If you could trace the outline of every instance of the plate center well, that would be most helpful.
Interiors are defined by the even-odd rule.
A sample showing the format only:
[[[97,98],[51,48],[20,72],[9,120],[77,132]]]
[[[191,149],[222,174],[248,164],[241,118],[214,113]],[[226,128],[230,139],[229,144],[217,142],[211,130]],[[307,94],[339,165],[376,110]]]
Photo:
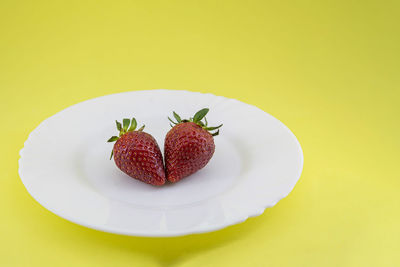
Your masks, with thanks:
[[[99,138],[90,138],[87,143],[86,152],[83,156],[83,167],[86,179],[88,180],[93,189],[111,200],[147,207],[162,208],[192,204],[198,202],[204,201],[220,194],[228,190],[234,185],[241,171],[241,158],[239,153],[231,142],[222,135],[215,138],[216,150],[213,157],[205,168],[175,184],[167,184],[161,187],[151,186],[130,177],[125,174],[117,168],[113,160],[109,160],[110,151],[112,146],[106,144],[104,138],[100,138],[104,134],[99,134]],[[161,136],[154,135],[160,146],[163,151],[163,141]],[[157,129],[156,125],[153,124],[153,129]],[[165,132],[163,128],[163,131],[153,131],[156,132]]]

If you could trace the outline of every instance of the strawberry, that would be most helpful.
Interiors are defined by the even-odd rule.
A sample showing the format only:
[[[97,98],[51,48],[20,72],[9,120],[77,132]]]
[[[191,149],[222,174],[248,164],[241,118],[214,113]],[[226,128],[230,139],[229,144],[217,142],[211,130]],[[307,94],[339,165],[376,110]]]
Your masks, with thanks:
[[[120,122],[116,121],[117,128],[119,131],[119,136],[112,136],[107,142],[115,142],[110,159],[114,156],[114,160],[118,168],[125,173],[133,178],[137,179],[146,183],[159,186],[164,184],[166,180],[161,151],[155,139],[149,134],[143,131],[144,125],[139,129],[135,131],[137,123],[134,117],[132,121],[128,119],[123,119],[123,126]]]
[[[208,127],[208,123],[205,117],[209,110],[208,108],[204,108],[196,113],[193,118],[186,120],[182,120],[179,115],[173,112],[176,122],[174,122],[171,118],[167,117],[175,126],[171,125],[172,129],[167,134],[165,138],[164,154],[165,158],[167,180],[171,182],[176,182],[188,176],[205,167],[214,154],[215,146],[213,136],[219,135],[219,129],[222,125],[222,124],[216,127]],[[209,132],[215,130],[217,132],[211,133]],[[202,122],[203,117],[205,121]]]

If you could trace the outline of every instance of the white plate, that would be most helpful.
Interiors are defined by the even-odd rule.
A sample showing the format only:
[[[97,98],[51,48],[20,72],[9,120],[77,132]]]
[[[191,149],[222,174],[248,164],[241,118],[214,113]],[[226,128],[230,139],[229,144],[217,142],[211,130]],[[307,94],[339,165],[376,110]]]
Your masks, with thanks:
[[[303,163],[302,150],[296,138],[285,125],[270,115],[255,107],[236,100],[213,95],[184,91],[161,90],[122,93],[100,97],[74,105],[43,121],[29,136],[20,154],[19,173],[23,183],[33,198],[50,211],[68,220],[81,225],[103,231],[127,235],[144,236],[174,236],[212,231],[244,221],[249,217],[262,214],[265,208],[273,206],[293,189],[301,174]],[[224,124],[219,136],[215,137],[216,150],[214,156],[206,167],[193,175],[177,183],[159,187],[150,186],[129,177],[120,171],[109,158],[112,147],[106,140],[116,133],[115,119],[136,117],[139,125],[146,123],[145,131],[153,135],[162,149],[165,135],[170,128],[167,118],[174,111],[187,118],[203,107],[210,107],[207,117],[210,125]]]

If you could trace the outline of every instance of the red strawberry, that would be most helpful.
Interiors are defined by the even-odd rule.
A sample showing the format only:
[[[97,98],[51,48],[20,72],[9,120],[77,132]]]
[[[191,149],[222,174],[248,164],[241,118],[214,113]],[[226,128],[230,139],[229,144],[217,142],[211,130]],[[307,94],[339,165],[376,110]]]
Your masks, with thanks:
[[[159,186],[164,184],[166,180],[161,151],[155,139],[150,134],[143,132],[144,124],[139,130],[135,131],[137,123],[134,117],[131,122],[129,119],[123,119],[123,126],[117,120],[116,122],[118,131],[120,131],[119,136],[113,136],[107,141],[110,142],[118,141],[114,145],[111,157],[114,155],[114,160],[118,168],[130,176],[146,183]]]
[[[181,120],[180,116],[174,112],[172,113],[177,121],[176,123],[168,117],[168,118],[175,126],[171,125],[172,129],[167,134],[165,140],[164,153],[165,157],[166,171],[167,179],[171,182],[176,182],[194,173],[204,167],[209,161],[212,158],[215,148],[213,137],[219,134],[219,129],[222,125],[222,124],[216,127],[208,127],[205,116],[210,109],[206,108],[199,111],[189,120]],[[215,133],[209,133],[213,130],[217,130]],[[204,118],[205,122],[200,121]]]

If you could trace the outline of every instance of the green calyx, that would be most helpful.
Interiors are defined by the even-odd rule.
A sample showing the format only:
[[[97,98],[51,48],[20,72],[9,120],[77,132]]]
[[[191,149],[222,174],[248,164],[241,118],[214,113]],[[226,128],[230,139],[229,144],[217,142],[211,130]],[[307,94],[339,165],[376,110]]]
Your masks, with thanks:
[[[131,132],[136,130],[137,126],[137,122],[135,118],[132,118],[132,120],[124,118],[122,122],[122,124],[116,120],[116,126],[119,132],[119,135],[117,136],[113,136],[106,141],[109,142],[114,142],[118,140],[122,135],[128,132]],[[143,131],[143,130],[145,127],[145,125],[142,126],[142,127],[137,130],[138,131]],[[113,150],[110,157],[110,161],[113,155]]]
[[[173,115],[176,121],[173,121],[169,116],[168,118],[171,123],[173,123],[169,125],[172,127],[180,123],[190,122],[193,122],[197,124],[209,132],[213,136],[217,136],[219,133],[219,128],[224,125],[222,123],[218,126],[213,127],[209,127],[208,124],[206,117],[205,117],[209,110],[208,108],[204,108],[196,112],[196,113],[192,118],[183,120],[181,118],[176,112],[173,112]],[[214,131],[216,132],[211,132]]]

